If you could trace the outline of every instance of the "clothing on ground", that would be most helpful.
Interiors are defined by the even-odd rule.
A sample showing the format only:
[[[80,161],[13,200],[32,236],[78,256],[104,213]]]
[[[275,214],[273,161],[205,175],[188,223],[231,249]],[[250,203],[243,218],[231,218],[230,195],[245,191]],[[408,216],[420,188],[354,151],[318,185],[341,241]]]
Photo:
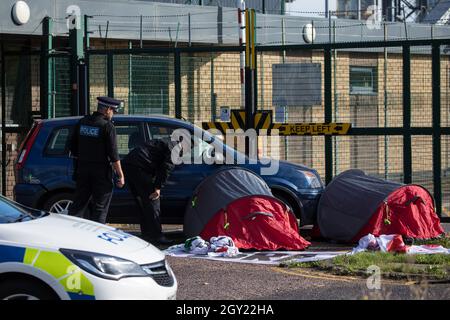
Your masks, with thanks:
[[[435,245],[431,244],[427,245],[417,245],[407,246],[404,242],[402,236],[398,234],[388,235],[380,235],[378,238],[371,234],[369,234],[361,238],[357,247],[354,248],[351,254],[355,254],[361,252],[368,251],[395,252],[399,253],[416,254],[450,254],[450,249],[444,247],[439,245]]]
[[[177,245],[169,247],[166,252],[170,253],[174,253],[182,251],[190,254],[199,255],[205,255],[217,257],[233,257],[239,255],[239,249],[235,246],[233,241],[230,237],[224,236],[212,237],[209,242],[203,239],[199,236],[195,236],[187,239],[184,244]]]

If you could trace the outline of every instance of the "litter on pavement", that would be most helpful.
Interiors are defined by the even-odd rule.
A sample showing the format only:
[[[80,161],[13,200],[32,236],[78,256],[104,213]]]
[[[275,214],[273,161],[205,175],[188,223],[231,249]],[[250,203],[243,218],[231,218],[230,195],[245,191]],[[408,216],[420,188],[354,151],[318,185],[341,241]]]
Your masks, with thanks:
[[[198,236],[187,239],[183,244],[171,246],[164,251],[165,254],[174,257],[204,259],[221,261],[257,264],[278,265],[283,262],[307,262],[331,259],[339,255],[348,253],[348,251],[315,251],[311,252],[299,251],[240,251],[234,244],[233,240],[229,237],[224,236],[212,237],[209,242]]]
[[[368,251],[368,250],[372,251],[391,252],[411,254],[450,254],[450,249],[445,248],[440,245],[413,245],[409,246],[404,243],[402,236],[398,234],[390,235],[380,235],[378,238],[371,234],[369,234],[361,238],[357,247],[354,248],[351,254],[355,254],[361,252]]]

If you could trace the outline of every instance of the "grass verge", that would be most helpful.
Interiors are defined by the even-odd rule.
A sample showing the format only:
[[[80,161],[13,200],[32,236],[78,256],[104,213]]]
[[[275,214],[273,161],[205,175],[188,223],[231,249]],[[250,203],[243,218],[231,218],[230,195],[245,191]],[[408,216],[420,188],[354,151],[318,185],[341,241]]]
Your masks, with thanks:
[[[417,280],[425,279],[430,280],[450,280],[450,255],[441,254],[423,255],[416,255],[398,254],[378,252],[363,252],[355,255],[344,255],[333,258],[335,259],[304,263],[290,263],[285,266],[292,268],[311,268],[329,272],[340,275],[368,276],[367,270],[371,266],[378,266],[380,270],[385,278]],[[417,241],[413,244],[438,244],[448,248],[450,245],[450,237],[447,236],[439,239],[424,241]]]

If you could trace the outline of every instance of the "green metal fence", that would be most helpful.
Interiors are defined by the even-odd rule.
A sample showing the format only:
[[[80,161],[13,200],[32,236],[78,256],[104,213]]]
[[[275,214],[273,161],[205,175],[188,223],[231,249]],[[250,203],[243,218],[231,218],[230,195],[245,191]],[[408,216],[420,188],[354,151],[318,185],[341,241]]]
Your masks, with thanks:
[[[373,175],[400,182],[422,184],[435,195],[438,212],[445,220],[450,218],[450,138],[450,61],[449,54],[443,50],[450,44],[450,40],[407,40],[406,41],[341,43],[257,47],[256,85],[253,89],[257,110],[272,110],[275,120],[290,122],[351,122],[353,127],[346,136],[295,136],[279,138],[279,148],[261,147],[262,153],[316,168],[327,183],[340,172],[352,168],[359,168]],[[157,48],[86,50],[89,83],[88,88],[89,102],[92,110],[97,96],[108,95],[125,100],[125,114],[164,114],[193,122],[218,121],[221,107],[233,109],[245,109],[245,100],[241,94],[244,88],[240,76],[242,47],[186,47],[182,48]],[[70,70],[67,57],[54,57],[50,64],[55,72],[51,80],[54,116],[68,115],[78,108],[70,108]],[[285,81],[284,87],[278,84]]]
[[[70,69],[70,61],[68,56],[54,56],[50,58],[50,63],[52,74],[50,79],[49,104],[49,109],[52,118],[57,117],[63,117],[72,115],[71,104],[71,92]]]
[[[317,169],[327,183],[340,172],[352,168],[360,168],[372,175],[401,182],[422,184],[434,194],[439,215],[448,220],[450,216],[450,57],[447,49],[450,40],[411,40],[390,42],[343,43],[257,47],[256,85],[254,91],[257,110],[273,110],[275,120],[289,122],[351,122],[353,127],[346,136],[295,136],[279,138],[279,147],[260,146],[263,155],[274,156]],[[88,69],[88,96],[91,109],[96,105],[96,96],[107,95],[125,100],[125,114],[163,114],[199,123],[205,121],[220,121],[220,108],[245,109],[245,99],[240,75],[242,47],[158,48],[86,50],[86,62]],[[6,150],[12,135],[19,134],[30,125],[33,113],[39,112],[47,118],[74,115],[79,108],[73,107],[70,58],[68,54],[57,52],[46,55],[42,69],[43,56],[38,53],[16,52],[3,52],[2,60],[2,147]],[[5,189],[8,159],[3,152],[2,184]],[[42,71],[47,69],[47,87],[43,86]],[[41,61],[41,69],[35,66]]]
[[[450,40],[412,40],[408,41],[321,44],[257,47],[256,86],[253,91],[258,110],[272,110],[276,119],[288,122],[351,122],[352,128],[347,136],[301,136],[279,137],[279,149],[262,148],[263,153],[316,168],[327,183],[339,173],[351,168],[358,168],[381,178],[407,183],[421,184],[434,194],[438,212],[445,219],[450,219],[450,188],[449,137],[450,101],[449,96],[450,56],[442,50],[450,44]],[[161,48],[94,50],[88,51],[90,79],[90,100],[92,104],[96,95],[107,94],[125,100],[125,112],[129,114],[165,114],[186,119],[192,122],[218,121],[221,107],[233,109],[245,109],[241,95],[240,60],[241,47],[209,47],[205,48]],[[287,84],[283,89],[276,82],[287,80]]]

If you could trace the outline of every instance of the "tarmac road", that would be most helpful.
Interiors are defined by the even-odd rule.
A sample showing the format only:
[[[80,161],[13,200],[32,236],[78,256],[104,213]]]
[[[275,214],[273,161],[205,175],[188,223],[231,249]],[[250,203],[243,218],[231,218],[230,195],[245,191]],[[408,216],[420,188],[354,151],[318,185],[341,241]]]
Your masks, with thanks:
[[[450,283],[420,285],[403,281],[382,280],[381,290],[369,290],[364,278],[336,276],[321,272],[311,272],[306,270],[282,268],[265,265],[261,265],[182,258],[168,257],[169,262],[175,273],[179,285],[177,299],[186,300],[296,300],[310,299],[319,300],[364,299],[388,299],[392,300],[427,299],[450,300]]]
[[[419,284],[412,282],[387,280],[382,280],[380,290],[368,289],[367,280],[361,277],[355,277],[332,275],[328,273],[295,268],[282,268],[269,265],[247,264],[243,263],[212,261],[211,260],[173,257],[168,256],[167,258],[178,280],[178,288],[177,299],[182,300],[344,300],[378,299],[401,300],[421,299],[444,300],[450,300],[450,283],[431,283]],[[164,232],[177,243],[181,243],[185,240],[182,235],[182,225],[163,225]],[[331,252],[333,249],[346,250],[351,248],[327,243],[313,245],[308,251],[326,250]],[[450,224],[442,224],[447,233],[450,231]],[[163,250],[168,246],[159,248]]]
[[[382,280],[380,290],[368,289],[367,280],[361,277],[338,276],[323,272],[306,270],[297,268],[282,268],[266,265],[249,264],[184,258],[166,257],[175,273],[179,284],[177,298],[181,300],[343,300],[379,299],[402,300],[420,299],[443,300],[450,300],[450,283],[430,283],[420,284],[412,282],[388,280]],[[348,248],[337,245],[322,243],[317,247],[308,249],[313,251],[319,249],[332,251],[333,247],[340,250]],[[165,226],[165,231],[175,235],[180,231],[181,226]],[[450,231],[450,224],[442,224],[447,233]]]

